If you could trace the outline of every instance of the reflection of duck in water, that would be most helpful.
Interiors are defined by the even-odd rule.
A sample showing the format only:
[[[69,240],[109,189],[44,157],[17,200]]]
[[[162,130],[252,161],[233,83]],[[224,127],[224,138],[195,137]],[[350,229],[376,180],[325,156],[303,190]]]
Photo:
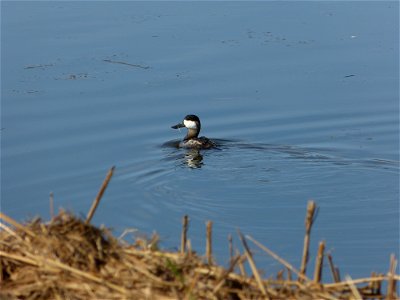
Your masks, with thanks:
[[[182,122],[171,127],[174,129],[185,127],[188,129],[187,133],[184,139],[179,143],[179,147],[187,148],[202,149],[207,149],[211,148],[216,147],[215,143],[209,139],[205,137],[198,137],[201,127],[200,119],[195,115],[187,115]]]
[[[199,168],[201,168],[203,164],[203,157],[198,149],[193,148],[188,150],[187,151],[184,156],[184,163],[189,167],[194,169]]]

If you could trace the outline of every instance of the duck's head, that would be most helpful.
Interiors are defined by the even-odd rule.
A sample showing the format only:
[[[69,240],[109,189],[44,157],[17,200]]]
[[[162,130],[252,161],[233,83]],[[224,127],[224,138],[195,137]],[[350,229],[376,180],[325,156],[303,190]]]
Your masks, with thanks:
[[[188,131],[185,140],[188,140],[192,138],[197,138],[199,134],[201,127],[200,119],[195,115],[187,115],[182,122],[175,125],[170,128],[177,129],[185,127],[189,130]]]

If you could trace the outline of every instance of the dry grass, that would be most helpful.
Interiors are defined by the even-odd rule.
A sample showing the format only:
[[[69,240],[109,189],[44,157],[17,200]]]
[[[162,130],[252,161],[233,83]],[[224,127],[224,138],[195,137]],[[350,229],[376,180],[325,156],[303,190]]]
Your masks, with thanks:
[[[119,241],[106,229],[95,227],[69,213],[62,211],[48,223],[36,219],[24,225],[19,224],[5,215],[0,215],[3,221],[0,239],[1,273],[1,297],[5,299],[192,299],[358,299],[362,298],[389,299],[397,299],[394,286],[399,279],[398,275],[393,274],[383,275],[365,279],[353,280],[349,278],[342,282],[321,284],[307,278],[285,261],[274,254],[292,273],[303,280],[275,279],[262,279],[257,271],[246,240],[251,241],[267,252],[271,251],[250,237],[241,236],[245,246],[245,254],[233,257],[231,265],[228,269],[206,263],[207,259],[198,256],[190,250],[183,252],[169,252],[157,250],[155,246],[156,240],[150,241],[138,239],[135,244],[129,245]],[[234,272],[238,264],[246,261],[250,262],[254,276],[245,276]],[[391,295],[383,295],[380,282],[390,280]],[[394,261],[391,268],[394,273]]]
[[[306,234],[304,252],[300,271],[266,247],[251,237],[238,233],[244,249],[243,255],[236,249],[236,256],[230,241],[231,264],[227,269],[214,264],[211,245],[211,223],[208,223],[206,256],[202,257],[193,252],[187,237],[188,217],[184,216],[181,249],[175,252],[160,251],[157,246],[157,235],[150,239],[139,238],[132,244],[118,240],[106,228],[97,228],[89,223],[112,174],[110,169],[111,174],[103,185],[86,220],[79,219],[69,212],[61,211],[48,222],[36,219],[26,224],[21,224],[1,213],[0,250],[0,299],[188,299],[365,299],[397,299],[396,286],[400,276],[395,274],[397,263],[395,256],[391,256],[388,274],[372,274],[370,278],[363,278],[354,280],[347,276],[344,281],[340,281],[338,268],[334,265],[330,254],[324,254],[324,247],[321,242],[313,279],[308,278],[305,274],[308,258],[309,237],[311,229],[312,215],[309,210],[306,219]],[[247,242],[251,242],[283,265],[285,272],[280,272],[275,279],[266,279],[262,278],[255,264],[252,252]],[[327,255],[335,283],[320,283],[320,277],[325,256]],[[246,275],[244,263],[248,263],[253,275]]]

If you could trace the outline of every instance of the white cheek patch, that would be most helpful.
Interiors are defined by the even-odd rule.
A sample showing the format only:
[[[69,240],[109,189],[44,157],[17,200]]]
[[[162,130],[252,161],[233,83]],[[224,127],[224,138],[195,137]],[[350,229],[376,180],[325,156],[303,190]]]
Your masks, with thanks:
[[[188,120],[184,120],[183,122],[186,128],[191,129],[196,129],[197,127],[197,126],[196,122]]]

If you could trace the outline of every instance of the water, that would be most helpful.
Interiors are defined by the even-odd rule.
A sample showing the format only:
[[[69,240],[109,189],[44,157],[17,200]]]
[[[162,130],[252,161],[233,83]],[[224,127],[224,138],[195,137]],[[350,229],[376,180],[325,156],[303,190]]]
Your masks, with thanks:
[[[20,221],[38,215],[49,218],[49,193],[54,192],[55,204],[85,216],[108,169],[115,164],[116,172],[93,220],[97,224],[106,224],[118,234],[126,228],[136,228],[149,234],[154,230],[160,234],[163,246],[172,249],[178,245],[182,215],[189,214],[191,221],[189,235],[194,248],[201,253],[204,249],[205,221],[214,220],[214,252],[219,262],[225,264],[228,259],[227,234],[233,234],[237,247],[236,228],[254,237],[296,266],[300,264],[307,200],[314,199],[321,208],[312,232],[312,256],[316,251],[318,242],[324,239],[343,275],[349,273],[354,277],[369,276],[371,271],[387,272],[390,253],[399,253],[399,118],[398,3],[392,2],[148,2],[23,2],[2,2],[2,34],[1,197],[2,211]],[[202,134],[218,141],[219,149],[196,152],[171,147],[186,133],[169,128],[191,113],[199,115],[202,121]],[[279,264],[255,249],[259,266],[269,274],[280,270]],[[330,274],[324,273],[324,280],[330,280]]]

